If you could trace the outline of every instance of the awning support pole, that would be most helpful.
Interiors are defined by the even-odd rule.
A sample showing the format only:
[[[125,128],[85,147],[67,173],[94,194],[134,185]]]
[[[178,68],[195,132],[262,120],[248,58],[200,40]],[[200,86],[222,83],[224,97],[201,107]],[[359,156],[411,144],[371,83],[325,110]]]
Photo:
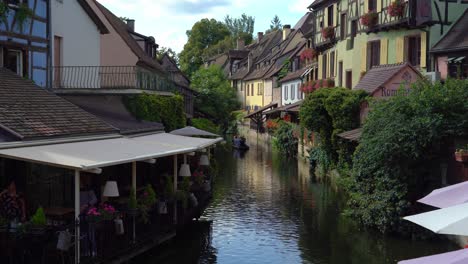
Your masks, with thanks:
[[[137,172],[137,164],[134,160],[134,162],[132,162],[132,188],[135,192],[135,196],[136,194],[136,189],[137,185],[136,181],[137,177],[136,178]],[[132,242],[135,243],[136,241],[136,228],[135,221],[136,223],[135,216],[133,213],[132,220]]]
[[[173,182],[174,188],[174,195],[177,191],[177,178],[178,174],[177,170],[178,168],[177,159],[177,155],[174,155],[173,162],[173,166],[174,172],[173,170],[174,175],[173,179],[174,183]],[[174,202],[174,224],[177,224],[177,199],[175,199]]]
[[[75,174],[74,178],[75,184],[75,199],[74,203],[75,221],[75,263],[78,264],[80,263],[80,217],[79,219],[80,211],[80,172],[79,170],[75,170]]]

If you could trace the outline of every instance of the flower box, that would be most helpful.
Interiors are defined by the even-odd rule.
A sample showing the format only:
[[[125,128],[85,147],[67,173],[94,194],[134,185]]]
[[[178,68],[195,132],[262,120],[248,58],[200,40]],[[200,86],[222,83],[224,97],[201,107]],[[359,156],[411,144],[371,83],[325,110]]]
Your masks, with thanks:
[[[310,48],[307,48],[301,52],[300,57],[301,61],[310,60],[314,59],[315,58],[317,54],[315,50]]]
[[[399,0],[394,0],[388,7],[388,14],[392,17],[402,17],[404,12],[405,7],[405,3],[403,1]]]
[[[330,26],[328,27],[322,28],[322,37],[327,40],[334,38],[335,34],[335,32],[334,27]]]
[[[458,151],[455,153],[455,157],[456,161],[461,162],[468,162],[468,152]]]
[[[369,11],[369,12],[361,16],[360,20],[362,25],[366,26],[370,28],[376,25],[378,21],[378,13],[372,10]]]

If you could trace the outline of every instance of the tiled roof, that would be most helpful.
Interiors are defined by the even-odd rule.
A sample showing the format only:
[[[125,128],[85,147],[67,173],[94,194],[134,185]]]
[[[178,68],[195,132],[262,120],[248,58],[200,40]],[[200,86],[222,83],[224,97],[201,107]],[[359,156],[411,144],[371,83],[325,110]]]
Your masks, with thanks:
[[[132,36],[129,31],[128,26],[121,19],[116,16],[109,10],[98,2],[95,1],[97,6],[101,11],[115,30],[117,32],[139,59],[139,64],[143,64],[156,70],[162,73],[165,73],[164,70],[160,64],[149,56],[140,46]]]
[[[109,32],[108,28],[105,25],[95,12],[93,10],[89,4],[86,0],[78,0],[78,2],[90,18],[95,24],[98,28],[101,34],[108,34]]]
[[[293,80],[300,79],[307,69],[308,68],[303,68],[299,70],[296,70],[298,71],[288,73],[285,77],[280,80],[279,82],[282,83]]]
[[[468,36],[467,32],[468,20],[468,9],[466,9],[462,16],[459,18],[445,35],[434,46],[430,51],[435,53],[455,51],[468,50]]]
[[[313,26],[313,13],[311,12],[307,12],[296,24],[293,28],[296,30],[301,30],[302,33],[305,34],[312,30]]]
[[[188,88],[190,86],[190,82],[186,75],[182,73],[182,72],[178,67],[175,61],[166,53],[165,53],[162,58],[161,60],[161,64],[164,69],[171,75],[173,81],[177,84]]]
[[[118,131],[105,123],[98,118],[61,98],[35,85],[32,81],[21,78],[12,72],[4,68],[0,68],[0,126],[5,130],[9,130],[8,134],[13,134],[18,139],[28,140],[40,138],[85,135],[109,133]]]
[[[408,63],[400,63],[396,64],[390,64],[378,66],[375,66],[367,72],[357,85],[353,89],[364,90],[371,94],[377,89],[384,85],[388,81],[397,74],[403,69],[407,67],[413,67]]]

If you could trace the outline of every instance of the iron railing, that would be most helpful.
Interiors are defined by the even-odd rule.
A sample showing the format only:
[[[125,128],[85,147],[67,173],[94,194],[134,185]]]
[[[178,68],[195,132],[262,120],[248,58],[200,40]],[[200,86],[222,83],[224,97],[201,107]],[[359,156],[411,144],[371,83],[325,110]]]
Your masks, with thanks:
[[[51,88],[56,89],[137,89],[173,92],[176,88],[174,82],[162,74],[149,71],[139,67],[133,66],[60,66],[51,68],[53,81]]]

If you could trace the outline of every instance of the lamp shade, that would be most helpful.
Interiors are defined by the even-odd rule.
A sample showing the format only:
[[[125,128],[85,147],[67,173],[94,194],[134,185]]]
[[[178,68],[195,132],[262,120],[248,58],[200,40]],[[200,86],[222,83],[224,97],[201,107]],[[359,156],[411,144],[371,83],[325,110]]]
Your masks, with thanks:
[[[117,183],[116,181],[107,181],[104,188],[103,195],[105,197],[119,197],[119,192],[118,188]]]
[[[209,166],[210,164],[210,163],[209,159],[207,155],[201,155],[200,158],[199,165],[202,166]]]
[[[179,171],[179,176],[186,177],[190,177],[191,175],[191,173],[190,168],[188,164],[182,164],[182,165]]]

